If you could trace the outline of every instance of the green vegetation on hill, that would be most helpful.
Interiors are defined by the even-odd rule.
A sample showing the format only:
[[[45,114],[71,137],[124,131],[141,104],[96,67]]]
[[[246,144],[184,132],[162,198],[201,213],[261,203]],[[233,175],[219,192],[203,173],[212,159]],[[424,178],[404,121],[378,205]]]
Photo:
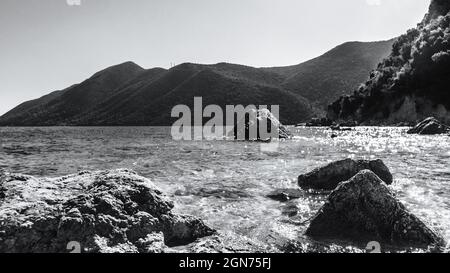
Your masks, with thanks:
[[[368,81],[350,96],[344,96],[329,106],[328,118],[335,120],[355,120],[364,124],[394,124],[404,122],[413,123],[428,116],[433,116],[450,123],[450,95],[449,91],[450,81],[450,1],[442,0],[433,0],[429,12],[418,26],[396,40],[393,46],[390,56],[380,63],[377,69],[372,72]]]

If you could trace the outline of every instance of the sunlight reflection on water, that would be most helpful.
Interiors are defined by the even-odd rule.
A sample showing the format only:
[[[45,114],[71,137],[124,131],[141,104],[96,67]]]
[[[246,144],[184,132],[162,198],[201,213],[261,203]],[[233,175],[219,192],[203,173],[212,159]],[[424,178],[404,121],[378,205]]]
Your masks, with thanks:
[[[331,139],[332,130],[322,128],[295,128],[295,139],[281,142],[277,150],[263,148],[257,143],[220,141],[210,142],[176,142],[171,140],[168,128],[143,127],[137,128],[70,128],[0,128],[2,149],[0,156],[0,167],[15,172],[38,176],[58,176],[85,170],[121,168],[130,168],[151,179],[176,202],[176,211],[198,216],[218,230],[227,230],[268,243],[274,238],[298,239],[308,226],[304,222],[314,215],[324,202],[324,196],[306,194],[298,200],[283,204],[266,198],[267,193],[279,188],[297,188],[296,181],[297,176],[324,164],[344,158],[367,159],[381,158],[389,166],[395,178],[392,188],[399,198],[410,210],[429,223],[450,241],[450,136],[420,136],[406,135],[406,128],[361,127],[349,132],[338,132],[338,138]],[[298,210],[298,214],[292,217],[285,211]]]

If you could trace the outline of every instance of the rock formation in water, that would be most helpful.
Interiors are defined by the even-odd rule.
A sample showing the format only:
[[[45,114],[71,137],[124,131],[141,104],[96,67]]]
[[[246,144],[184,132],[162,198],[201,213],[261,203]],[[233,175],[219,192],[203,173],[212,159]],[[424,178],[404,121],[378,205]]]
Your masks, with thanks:
[[[191,216],[176,214],[172,212],[174,205],[148,180],[129,170],[113,170],[111,171],[85,172],[53,179],[39,178],[23,175],[7,174],[0,186],[2,193],[0,197],[0,253],[55,253],[68,252],[69,241],[79,244],[82,252],[92,253],[105,252],[141,252],[145,253],[162,252],[169,247],[188,244],[199,238],[211,235],[216,232],[204,224],[201,220]]]
[[[440,134],[444,134],[450,131],[450,127],[446,125],[443,124],[436,119],[432,117],[430,117],[417,124],[416,126],[408,131],[408,134],[432,135]]]
[[[369,80],[350,96],[344,96],[329,106],[328,118],[338,122],[352,120],[364,125],[394,125],[406,122],[413,125],[427,117],[434,116],[446,123],[450,123],[450,94],[447,89],[450,84],[450,6],[448,0],[432,0],[429,12],[418,26],[396,40],[393,46],[390,56],[381,62],[376,70],[371,73]]]
[[[237,140],[258,141],[269,141],[275,139],[288,139],[293,136],[291,132],[267,109],[263,109],[261,110],[251,110],[247,116],[242,120],[238,121],[234,128],[229,134]],[[263,123],[265,125],[265,129],[262,128]]]
[[[393,177],[388,167],[380,160],[375,160],[371,161],[365,160],[360,160],[344,159],[346,160],[337,161],[316,169],[306,174],[300,175],[298,178],[298,183],[301,188],[305,189],[328,190],[334,190],[341,182],[346,181],[358,173],[363,170],[371,170],[377,175],[387,184],[392,184],[393,180]]]
[[[427,225],[407,210],[404,205],[399,202],[380,178],[368,169],[359,173],[348,181],[339,185],[330,195],[326,203],[312,220],[306,234],[315,238],[342,239],[365,244],[370,241],[376,241],[399,246],[417,247],[438,246],[445,245],[444,239],[431,230]]]

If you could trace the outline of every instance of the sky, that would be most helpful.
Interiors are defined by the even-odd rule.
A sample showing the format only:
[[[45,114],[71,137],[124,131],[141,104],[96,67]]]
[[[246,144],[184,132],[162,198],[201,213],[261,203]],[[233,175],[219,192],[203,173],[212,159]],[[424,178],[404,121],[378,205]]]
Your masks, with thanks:
[[[184,62],[205,63],[229,62],[259,67],[278,66],[297,64],[318,56],[340,44],[349,41],[374,41],[391,39],[404,33],[421,21],[428,8],[430,0],[219,0],[0,0],[0,116],[24,101],[37,98],[53,91],[62,89],[86,79],[96,72],[107,67],[127,61],[133,61],[145,68],[159,67],[170,68],[172,64],[179,64]]]

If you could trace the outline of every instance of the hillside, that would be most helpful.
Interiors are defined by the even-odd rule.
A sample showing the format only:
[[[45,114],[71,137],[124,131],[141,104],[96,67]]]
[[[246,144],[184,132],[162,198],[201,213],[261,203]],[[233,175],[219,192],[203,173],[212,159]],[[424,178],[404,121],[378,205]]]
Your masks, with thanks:
[[[99,104],[94,111],[76,116],[76,124],[87,125],[149,125],[160,126],[171,125],[176,119],[170,117],[171,111],[173,107],[180,104],[187,105],[193,109],[194,97],[202,97],[204,106],[212,104],[220,105],[224,110],[227,105],[280,105],[280,112],[281,120],[288,124],[294,124],[310,118],[313,111],[307,100],[277,86],[276,76],[269,73],[260,73],[259,69],[233,65],[219,64],[214,66],[191,64],[183,64],[170,70],[155,81],[151,81],[138,87],[133,82],[115,95]]]
[[[33,126],[58,125],[62,125],[71,124],[72,117],[79,113],[90,110],[103,100],[113,95],[118,88],[125,83],[145,71],[142,67],[130,62],[111,67],[94,74],[92,77],[81,83],[60,91],[56,91],[39,99],[23,103],[0,118],[0,124],[7,125]]]
[[[39,99],[23,103],[0,118],[0,126],[6,126],[107,125],[171,125],[175,120],[169,116],[174,105],[183,104],[193,107],[194,96],[203,96],[203,105],[216,104],[223,107],[227,105],[280,105],[280,121],[286,124],[294,124],[306,121],[312,117],[323,114],[325,104],[338,98],[345,90],[349,90],[359,82],[365,79],[367,75],[384,56],[392,41],[385,42],[365,43],[352,42],[344,44],[313,60],[294,66],[270,68],[258,68],[226,63],[207,65],[187,63],[179,65],[168,70],[157,68],[146,70],[133,63],[129,62],[111,67],[97,73],[86,81],[63,90],[54,92]]]
[[[348,95],[350,90],[357,88],[361,82],[365,81],[369,77],[367,72],[373,70],[382,59],[388,56],[393,47],[394,39],[389,41],[371,42],[348,42],[337,47],[317,58],[295,66],[273,68],[267,69],[285,76],[282,86],[308,99],[316,106],[321,109],[325,109],[331,103],[343,95]]]
[[[450,81],[450,1],[442,0],[432,0],[428,14],[416,28],[410,30],[395,42],[390,56],[378,65],[377,69],[370,74],[370,79],[351,96],[344,96],[329,106],[328,117],[333,120],[354,120],[362,124],[371,124],[375,125],[382,124],[414,123],[428,116],[434,116],[450,124],[450,95],[449,91]]]

